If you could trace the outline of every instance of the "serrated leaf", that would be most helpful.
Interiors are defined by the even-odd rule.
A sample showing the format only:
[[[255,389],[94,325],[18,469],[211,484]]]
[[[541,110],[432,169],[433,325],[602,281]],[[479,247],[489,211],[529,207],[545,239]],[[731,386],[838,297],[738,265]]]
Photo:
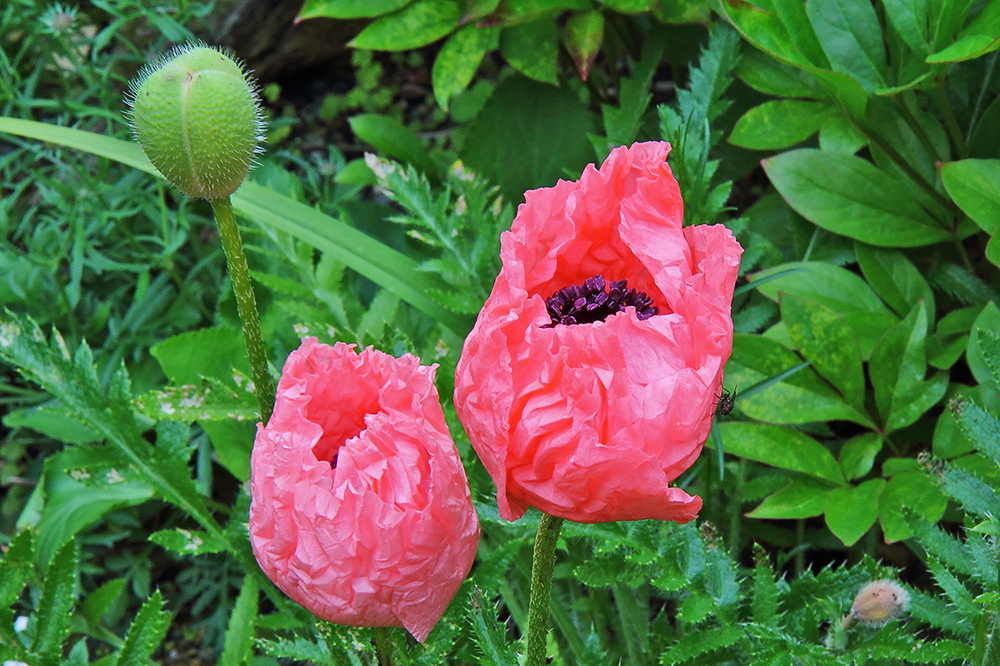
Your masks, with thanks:
[[[159,590],[156,590],[152,596],[145,602],[131,624],[127,633],[123,644],[116,655],[114,666],[145,666],[151,656],[159,646],[166,634],[170,621],[170,614],[163,611],[163,601]]]
[[[14,604],[21,595],[33,567],[34,555],[34,546],[33,533],[31,529],[23,529],[10,540],[7,550],[0,559],[0,637],[7,633],[6,627],[12,627],[14,612]],[[14,640],[13,635],[9,635],[7,639]]]
[[[660,659],[660,663],[666,665],[680,664],[700,656],[732,645],[744,638],[744,632],[740,628],[729,625],[723,625],[711,631],[698,631],[687,634],[667,649]]]
[[[462,9],[461,4],[452,0],[416,0],[394,13],[378,18],[366,27],[348,44],[352,47],[363,49],[393,51],[400,51],[414,49],[431,43],[446,35],[458,26]]]
[[[951,403],[951,410],[960,429],[970,441],[974,443],[977,449],[1000,466],[1000,421],[974,402],[962,400]]]
[[[955,571],[966,576],[971,576],[974,570],[973,563],[970,559],[970,554],[965,545],[958,539],[925,521],[917,519],[911,522],[915,536],[923,548],[931,555]]]
[[[153,419],[178,422],[189,424],[198,421],[259,421],[258,406],[250,392],[233,390],[220,382],[205,379],[199,385],[187,384],[180,386],[171,386],[158,390],[154,390],[134,399],[133,403],[136,409]]]
[[[755,623],[770,625],[777,621],[779,594],[773,571],[768,556],[762,547],[756,541],[753,547],[755,564],[753,574],[752,618]]]
[[[167,530],[160,530],[150,535],[149,540],[179,555],[197,555],[211,553],[223,552],[226,548],[225,544],[217,537],[203,531],[176,528]]]
[[[971,474],[965,471],[949,465],[941,474],[943,483],[942,488],[951,497],[961,503],[964,509],[983,518],[995,518],[1000,517],[1000,498],[993,487]]]
[[[258,587],[255,581],[246,576],[243,582],[242,588],[234,606],[225,635],[223,650],[219,660],[219,666],[240,666],[245,663],[250,653],[254,637],[254,621],[257,616],[258,606]]]
[[[121,595],[125,588],[127,582],[125,578],[115,578],[107,581],[87,596],[79,609],[92,627],[98,626],[104,616]]]
[[[956,607],[959,613],[967,617],[972,617],[978,614],[978,609],[975,604],[973,595],[957,577],[948,569],[941,564],[934,556],[927,558],[927,566],[937,582],[948,598]]]
[[[483,595],[480,589],[474,586],[469,599],[474,639],[480,655],[480,663],[484,666],[517,666],[518,662],[516,650],[506,642],[506,628],[498,619],[495,606],[487,599]]]
[[[75,541],[71,540],[62,545],[53,557],[46,570],[41,594],[36,611],[36,627],[31,649],[32,653],[36,654],[46,663],[56,664],[62,655],[62,642],[69,636],[72,611],[75,602],[78,571],[78,555]]]

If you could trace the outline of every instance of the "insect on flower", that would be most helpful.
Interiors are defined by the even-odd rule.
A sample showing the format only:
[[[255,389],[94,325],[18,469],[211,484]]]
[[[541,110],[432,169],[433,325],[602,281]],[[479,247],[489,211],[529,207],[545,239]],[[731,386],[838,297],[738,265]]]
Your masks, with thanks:
[[[719,413],[723,416],[729,415],[732,411],[735,405],[736,393],[736,388],[731,392],[723,387],[722,392],[718,397],[718,402],[717,404]]]

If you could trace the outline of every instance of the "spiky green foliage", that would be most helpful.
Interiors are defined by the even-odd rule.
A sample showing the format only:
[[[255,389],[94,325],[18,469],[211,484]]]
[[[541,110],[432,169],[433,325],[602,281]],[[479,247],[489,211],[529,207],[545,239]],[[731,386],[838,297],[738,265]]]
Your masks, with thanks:
[[[114,666],[144,666],[165,636],[170,622],[170,614],[163,611],[163,599],[158,589],[143,605],[130,626],[124,642],[115,659]]]

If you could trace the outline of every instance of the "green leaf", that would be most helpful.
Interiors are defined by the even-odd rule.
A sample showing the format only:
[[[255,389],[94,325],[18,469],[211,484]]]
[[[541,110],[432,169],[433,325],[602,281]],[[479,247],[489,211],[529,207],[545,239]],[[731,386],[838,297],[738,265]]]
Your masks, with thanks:
[[[251,182],[246,182],[232,197],[233,205],[240,214],[254,221],[288,233],[322,251],[329,257],[360,273],[462,336],[466,335],[473,323],[469,317],[457,315],[443,308],[427,295],[432,289],[440,289],[444,286],[434,275],[418,272],[415,260],[390,248],[353,227],[322,213],[313,207],[293,200]],[[12,118],[0,118],[0,131],[49,142],[106,157],[154,175],[158,175],[137,144],[79,130]]]
[[[912,424],[943,397],[948,385],[947,373],[936,373],[930,380],[924,381],[927,366],[925,348],[927,329],[927,318],[926,309],[921,301],[906,318],[887,331],[874,350],[869,366],[869,374],[875,390],[876,403],[885,424],[886,433]]]
[[[927,0],[884,0],[883,5],[888,19],[902,40],[914,51],[919,54],[929,53],[931,40],[928,30],[928,24],[931,19]]]
[[[885,306],[867,283],[858,275],[838,266],[819,261],[782,264],[747,276],[755,288],[763,295],[775,301],[779,299],[779,292],[812,300],[827,306],[842,316],[858,336],[863,359],[869,358],[876,342],[897,319]]]
[[[826,523],[832,532],[848,547],[861,538],[875,522],[878,516],[878,499],[886,484],[885,479],[872,479],[857,486],[833,489],[827,497],[824,509]]]
[[[113,510],[126,506],[141,504],[155,496],[153,487],[139,478],[130,468],[128,459],[117,450],[106,445],[70,447],[47,459],[45,464],[44,479],[46,500],[37,525],[38,533],[37,558],[43,564],[69,539]]]
[[[481,112],[469,126],[469,133],[462,147],[461,156],[467,166],[501,186],[505,199],[514,202],[523,201],[523,192],[529,189],[554,185],[557,180],[571,174],[578,175],[592,158],[592,149],[586,135],[594,130],[593,117],[571,91],[512,77],[500,84]]]
[[[146,666],[151,656],[159,646],[166,634],[170,621],[170,614],[163,611],[163,601],[159,590],[156,590],[152,596],[147,599],[131,624],[127,633],[123,644],[116,656],[113,666]]]
[[[364,18],[381,16],[397,11],[414,0],[305,0],[296,20],[302,20],[320,17],[339,19]]]
[[[974,572],[974,566],[968,549],[964,543],[933,525],[921,520],[912,521],[915,537],[923,548],[931,555],[942,561],[950,568],[957,572],[966,576],[972,576]]]
[[[779,593],[770,562],[767,553],[759,543],[754,542],[753,549],[755,564],[753,574],[752,619],[755,623],[769,625],[776,624],[778,611]]]
[[[908,507],[923,519],[931,523],[936,523],[943,514],[948,500],[937,486],[921,471],[896,474],[889,479],[878,501],[879,518],[883,529],[885,542],[890,543],[908,538],[914,533],[904,513],[904,507]]]
[[[950,496],[959,502],[967,512],[975,514],[981,518],[993,518],[1000,517],[1000,498],[992,486],[973,475],[959,468],[949,465],[941,474],[943,490]]]
[[[884,42],[878,17],[873,6],[869,3],[858,2],[851,0],[810,0],[805,7],[817,37],[834,70],[848,75],[859,81],[864,89],[870,92],[886,86],[885,73],[888,69]]]
[[[435,97],[441,107],[447,109],[450,99],[466,89],[473,79],[485,54],[497,48],[499,43],[499,29],[491,27],[482,27],[471,23],[462,27],[448,38],[435,59],[432,71],[432,80]]]
[[[500,51],[504,58],[517,70],[529,78],[545,83],[558,84],[558,30],[555,22],[548,18],[542,18],[504,28],[500,36]]]
[[[778,424],[808,423],[829,420],[850,420],[865,425],[874,425],[866,413],[855,410],[845,402],[809,367],[764,388],[738,398],[740,412],[755,419]],[[738,334],[734,339],[733,355],[726,367],[726,379],[732,386],[749,388],[778,376],[801,363],[801,359],[792,350],[769,338]]]
[[[781,154],[763,161],[764,168],[772,183],[792,208],[821,228],[873,245],[895,247],[914,247],[942,242],[951,238],[918,203],[906,194],[899,182],[867,161],[855,156],[812,149],[800,149]]]
[[[410,164],[427,175],[433,172],[434,166],[426,149],[413,131],[393,117],[372,113],[356,115],[349,119],[350,126],[355,135],[375,148],[379,153]]]
[[[149,540],[179,555],[197,555],[209,553],[225,552],[226,546],[219,538],[204,531],[175,528],[155,532],[149,536]]]
[[[998,465],[1000,465],[1000,421],[973,401],[962,400],[951,402],[951,411],[956,417],[956,421],[960,429],[970,441],[975,443],[977,449]]]
[[[56,402],[52,402],[34,407],[13,410],[3,417],[3,424],[9,428],[28,427],[56,440],[76,444],[92,443],[99,440],[99,436],[80,422],[63,406]]]
[[[240,666],[245,663],[250,655],[254,637],[254,622],[257,616],[258,608],[258,585],[247,576],[243,582],[242,588],[234,606],[225,635],[223,651],[218,662],[219,666]]]
[[[883,441],[877,433],[865,433],[848,440],[842,447],[840,453],[840,465],[846,479],[853,480],[865,476],[872,468],[875,458],[882,448]]]
[[[741,80],[753,89],[768,95],[790,98],[825,99],[829,96],[821,84],[805,71],[755,51],[750,51],[742,54],[737,72]]]
[[[789,485],[764,499],[759,506],[747,515],[752,518],[763,519],[799,519],[822,515],[827,498],[832,490],[829,485],[809,478],[795,476]]]
[[[742,457],[782,469],[804,473],[842,486],[845,482],[839,466],[826,448],[803,432],[777,426],[743,422],[729,422],[720,425],[720,430],[727,444],[727,452]]]
[[[137,410],[156,420],[164,420],[191,423],[195,421],[245,421],[254,422],[259,420],[258,405],[254,400],[253,394],[244,390],[233,390],[218,380],[203,380],[199,386],[189,384],[152,391],[136,398],[133,403]]]
[[[481,666],[517,666],[518,662],[516,651],[513,646],[509,645],[506,638],[506,626],[498,620],[496,608],[490,600],[486,599],[479,588],[474,586],[469,599],[474,640],[479,651]]]
[[[685,635],[667,649],[661,658],[660,663],[666,665],[681,664],[704,654],[730,646],[745,638],[744,631],[740,628],[725,624],[711,631],[697,631]]]
[[[933,291],[918,268],[901,251],[876,248],[856,242],[855,249],[859,265],[866,280],[884,301],[900,316],[907,316],[921,299],[926,303],[928,312],[936,312]]]
[[[803,356],[819,374],[828,380],[852,406],[864,413],[865,382],[862,367],[862,358],[857,335],[832,308],[811,300],[800,298],[790,294],[782,294],[780,299],[781,313],[789,335]]]
[[[78,556],[76,543],[71,540],[63,544],[53,557],[46,570],[41,595],[37,604],[35,634],[31,649],[32,653],[39,655],[45,664],[57,664],[62,654],[62,644],[70,634],[70,624],[76,593],[78,570]]]
[[[834,152],[853,155],[868,143],[868,138],[846,117],[842,114],[828,116],[821,126],[819,133],[819,143],[822,150],[826,152]]]
[[[774,150],[783,149],[803,141],[816,133],[827,118],[835,111],[829,102],[798,100],[770,100],[747,111],[737,122],[729,138],[729,142],[742,147],[759,150]]]
[[[974,601],[973,595],[953,573],[932,556],[926,559],[928,568],[947,597],[956,608],[960,614],[967,618],[977,617],[979,610]]]
[[[33,569],[34,551],[33,531],[29,529],[23,529],[12,537],[6,550],[0,559],[0,639],[11,641],[16,640],[12,630],[13,626],[15,602],[19,599]]]
[[[955,42],[949,46],[927,57],[926,62],[931,63],[943,63],[958,62],[980,57],[1000,47],[1000,5],[994,2],[987,2],[984,7],[968,26],[958,35]]]
[[[595,10],[590,12],[575,13],[567,20],[565,30],[565,41],[567,49],[576,66],[582,80],[586,81],[590,69],[602,45],[604,28],[604,19],[601,13]]]
[[[968,159],[944,164],[941,168],[942,181],[949,195],[962,210],[966,214],[987,233],[992,234],[1000,227],[1000,160]]]
[[[995,303],[991,301],[987,304],[976,318],[972,326],[966,350],[966,358],[970,369],[977,382],[982,383],[993,381],[1000,381],[1000,375],[996,374],[984,355],[981,340],[983,332],[1000,331],[1000,310]]]
[[[434,42],[457,28],[461,17],[462,5],[454,0],[416,0],[394,13],[377,19],[362,30],[348,45],[354,48],[375,50],[400,51],[414,49]]]
[[[663,47],[654,40],[647,40],[643,47],[641,59],[635,66],[632,77],[620,79],[621,91],[618,98],[618,107],[602,103],[601,108],[606,138],[597,150],[599,162],[608,156],[611,149],[619,145],[628,145],[635,141],[639,133],[644,115],[652,98],[651,83],[663,53]],[[592,138],[597,149],[599,139]]]
[[[92,627],[99,626],[103,617],[119,599],[127,583],[126,578],[114,578],[104,583],[88,595],[79,609]]]

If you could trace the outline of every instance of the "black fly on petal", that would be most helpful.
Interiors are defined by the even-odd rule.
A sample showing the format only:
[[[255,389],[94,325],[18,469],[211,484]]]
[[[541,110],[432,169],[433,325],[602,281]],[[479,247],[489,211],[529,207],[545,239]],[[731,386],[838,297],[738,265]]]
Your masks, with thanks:
[[[608,286],[602,275],[599,274],[589,278],[581,285],[572,285],[559,290],[546,300],[546,306],[551,322],[542,327],[550,328],[560,324],[565,325],[592,323],[605,320],[610,316],[630,306],[634,307],[639,320],[644,320],[656,315],[659,311],[647,294],[627,287],[627,280],[614,280]]]

